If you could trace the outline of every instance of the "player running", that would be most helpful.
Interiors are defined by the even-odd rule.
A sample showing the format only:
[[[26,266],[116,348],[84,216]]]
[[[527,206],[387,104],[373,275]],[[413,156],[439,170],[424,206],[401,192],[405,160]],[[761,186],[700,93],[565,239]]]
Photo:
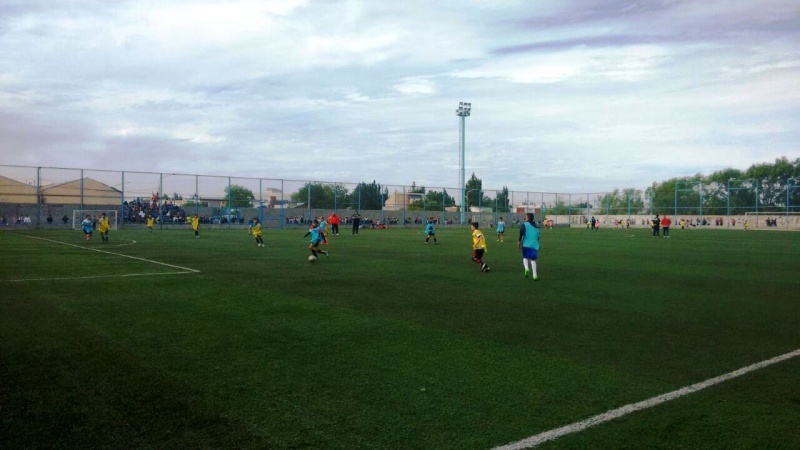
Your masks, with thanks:
[[[108,234],[110,228],[109,219],[105,213],[101,213],[101,216],[99,220],[98,230],[100,234],[102,242],[108,242],[109,238]]]
[[[322,253],[329,257],[329,251],[324,251],[319,249],[319,245],[323,240],[321,236],[321,232],[319,222],[316,218],[312,223],[308,231],[304,236],[305,237],[311,236],[310,243],[308,247],[310,251],[315,258],[318,257],[318,253]]]
[[[533,280],[538,281],[537,264],[539,245],[540,231],[534,220],[534,213],[526,213],[526,219],[520,228],[520,232],[518,242],[518,248],[522,248],[524,273],[525,278],[531,276]]]
[[[479,225],[476,221],[471,224],[472,232],[472,238],[473,242],[472,249],[472,260],[480,265],[480,270],[485,273],[490,271],[490,269],[487,263],[483,261],[483,256],[487,249],[485,237],[479,230]]]
[[[86,236],[86,241],[90,241],[92,236],[93,227],[93,223],[90,215],[86,215],[85,219],[81,222],[81,226],[82,230]]]
[[[258,247],[264,247],[262,235],[262,229],[260,221],[258,218],[253,218],[248,228],[248,233],[254,236]]]

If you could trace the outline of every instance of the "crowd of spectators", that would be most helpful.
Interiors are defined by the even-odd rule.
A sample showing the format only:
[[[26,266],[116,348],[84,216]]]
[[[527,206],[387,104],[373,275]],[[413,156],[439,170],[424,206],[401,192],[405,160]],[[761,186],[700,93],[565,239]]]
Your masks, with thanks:
[[[178,223],[185,223],[187,220],[187,214],[185,210],[170,201],[159,202],[157,194],[153,194],[150,200],[139,197],[131,201],[123,201],[124,221],[132,223],[145,223],[148,215],[153,216],[156,221],[160,221]]]

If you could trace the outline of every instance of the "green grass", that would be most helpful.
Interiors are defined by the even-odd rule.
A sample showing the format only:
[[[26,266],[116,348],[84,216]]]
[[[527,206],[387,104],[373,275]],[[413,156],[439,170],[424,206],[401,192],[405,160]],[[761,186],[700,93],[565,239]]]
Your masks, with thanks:
[[[488,229],[490,274],[482,274],[469,258],[471,240],[467,229],[439,229],[440,246],[424,245],[421,229],[367,230],[331,238],[331,256],[309,265],[303,231],[265,231],[266,249],[258,248],[244,230],[203,230],[199,240],[189,231],[112,231],[110,243],[84,242],[81,232],[0,233],[0,439],[1,447],[120,448],[146,447],[261,448],[486,448],[509,443],[704,380],[800,348],[800,233],[674,230],[672,239],[653,239],[647,230],[543,230],[538,283],[524,278],[513,229],[505,243],[497,243]],[[697,393],[546,443],[543,448],[797,448],[800,444],[800,358],[794,358]],[[152,261],[198,270],[190,274]]]

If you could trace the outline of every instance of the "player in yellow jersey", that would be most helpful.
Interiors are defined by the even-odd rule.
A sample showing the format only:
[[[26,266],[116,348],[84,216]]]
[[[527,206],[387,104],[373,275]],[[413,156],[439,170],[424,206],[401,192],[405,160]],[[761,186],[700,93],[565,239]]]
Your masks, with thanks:
[[[200,238],[199,234],[200,218],[199,220],[198,214],[194,214],[194,215],[191,220],[191,225],[195,235],[195,238]]]
[[[148,231],[148,232],[152,233],[154,224],[154,219],[152,215],[148,215],[147,217],[146,224]]]
[[[480,265],[481,272],[489,272],[490,269],[487,263],[483,261],[483,256],[487,249],[485,237],[478,228],[478,223],[474,221],[471,225],[472,229],[472,238],[473,242],[472,249],[472,260]]]
[[[258,247],[264,247],[262,236],[262,231],[261,224],[258,218],[253,218],[248,229],[248,234],[252,234],[254,236],[257,243]]]
[[[107,242],[109,238],[108,234],[110,226],[108,217],[107,217],[106,213],[102,213],[98,225],[98,230],[100,234],[102,241]]]

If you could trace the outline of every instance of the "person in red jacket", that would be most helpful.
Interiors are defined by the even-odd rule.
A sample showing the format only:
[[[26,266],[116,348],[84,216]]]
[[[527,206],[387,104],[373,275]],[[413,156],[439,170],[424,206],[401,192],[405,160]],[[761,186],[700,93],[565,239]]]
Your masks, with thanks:
[[[328,219],[328,222],[331,226],[331,235],[339,235],[339,229],[340,219],[338,215],[334,212],[332,212]]]
[[[665,215],[661,220],[662,237],[667,238],[671,237],[669,233],[670,229],[671,221],[668,216]]]

